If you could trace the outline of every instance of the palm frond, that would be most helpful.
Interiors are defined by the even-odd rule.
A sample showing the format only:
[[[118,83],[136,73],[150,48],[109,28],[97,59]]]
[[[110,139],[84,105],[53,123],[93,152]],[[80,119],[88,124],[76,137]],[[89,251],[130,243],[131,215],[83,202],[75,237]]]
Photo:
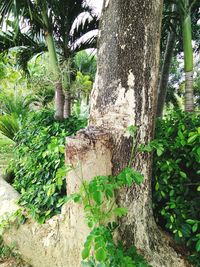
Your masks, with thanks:
[[[77,53],[77,52],[91,48],[95,49],[97,46],[97,39],[98,31],[94,30],[96,31],[92,31],[87,34],[84,35],[73,43],[70,47],[73,53]]]
[[[28,66],[28,62],[35,56],[40,55],[45,52],[47,51],[47,46],[43,43],[39,43],[33,46],[30,46],[22,47],[17,51],[16,58],[18,66],[28,75],[29,75]]]

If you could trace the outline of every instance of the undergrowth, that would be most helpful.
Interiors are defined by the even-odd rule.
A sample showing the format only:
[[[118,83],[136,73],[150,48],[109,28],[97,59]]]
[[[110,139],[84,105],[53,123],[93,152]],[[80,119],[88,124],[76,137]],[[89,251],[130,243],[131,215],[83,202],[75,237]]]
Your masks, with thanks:
[[[178,112],[179,113],[173,113],[163,120],[158,120],[156,131],[156,140],[152,141],[159,147],[159,153],[155,154],[154,158],[153,175],[153,198],[154,212],[157,222],[166,230],[172,234],[177,242],[183,245],[185,245],[190,252],[189,258],[196,266],[200,266],[200,220],[199,216],[200,212],[200,130],[200,114],[190,114]]]
[[[44,223],[46,219],[48,219],[54,215],[60,213],[61,207],[66,199],[66,185],[65,178],[66,170],[64,166],[64,154],[65,140],[66,136],[72,135],[82,128],[86,126],[86,120],[79,118],[73,116],[61,122],[55,121],[53,111],[46,110],[42,110],[35,113],[30,113],[22,123],[22,128],[17,134],[15,138],[17,145],[14,151],[15,157],[10,167],[14,172],[15,177],[13,185],[16,190],[21,194],[19,204],[27,208],[30,215],[40,223]]]

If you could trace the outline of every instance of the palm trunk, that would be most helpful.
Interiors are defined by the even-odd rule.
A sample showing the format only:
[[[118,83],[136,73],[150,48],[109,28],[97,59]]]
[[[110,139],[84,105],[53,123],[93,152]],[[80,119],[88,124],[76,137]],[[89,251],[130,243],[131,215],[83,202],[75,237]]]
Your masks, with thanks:
[[[167,93],[167,87],[169,79],[170,69],[173,55],[176,37],[176,35],[174,31],[170,31],[168,35],[167,43],[165,52],[164,57],[163,65],[162,66],[161,75],[158,88],[158,96],[157,113],[157,117],[162,117]],[[173,19],[171,22],[174,26],[175,28],[176,24],[176,23]],[[173,5],[172,10],[173,11],[175,11],[175,5]]]
[[[55,89],[56,87],[55,92],[55,114],[54,116],[56,120],[63,120],[64,116],[64,97],[62,87],[62,83],[59,81],[55,83]]]
[[[129,164],[132,144],[132,139],[127,136],[127,127],[131,125],[137,126],[138,130],[136,139],[137,145],[146,144],[153,138],[156,113],[157,88],[159,57],[159,49],[160,31],[162,8],[162,1],[145,0],[131,1],[111,0],[105,2],[101,24],[101,36],[99,45],[97,74],[94,88],[91,95],[90,120],[89,124],[110,132],[112,140],[112,156],[113,174],[117,174],[121,170]],[[128,212],[127,217],[120,221],[120,237],[125,247],[129,247],[134,244],[154,267],[170,267],[185,266],[183,261],[171,247],[167,244],[155,223],[152,210],[151,187],[152,155],[149,153],[144,153],[138,152],[137,147],[134,147],[135,155],[132,166],[144,175],[144,182],[142,186],[135,185],[130,188],[123,188],[118,194],[118,201],[120,205],[127,208]]]
[[[47,29],[48,29],[45,33],[45,37],[48,49],[50,62],[52,72],[54,76],[53,78],[55,82],[55,119],[60,120],[64,119],[63,118],[64,94],[63,96],[63,94],[62,83],[60,75],[60,69],[59,71],[58,60],[55,45],[52,33],[50,28],[49,23],[47,12],[47,8],[44,2],[44,5],[42,11],[43,20],[44,20]]]
[[[53,79],[55,79],[55,119],[60,120],[64,119],[63,118],[64,102],[64,98],[62,86],[58,64],[58,61],[55,46],[53,38],[51,34],[47,33],[46,34],[46,40],[48,48],[50,60],[52,71],[54,75]]]
[[[64,109],[64,117],[65,119],[69,117],[71,114],[71,98],[70,93],[71,92],[67,91],[65,93]]]
[[[193,56],[192,39],[192,35],[191,18],[190,13],[188,14],[187,12],[187,16],[183,18],[182,25],[183,37],[184,57],[185,79],[185,111],[192,112],[194,109],[194,102],[193,83]]]

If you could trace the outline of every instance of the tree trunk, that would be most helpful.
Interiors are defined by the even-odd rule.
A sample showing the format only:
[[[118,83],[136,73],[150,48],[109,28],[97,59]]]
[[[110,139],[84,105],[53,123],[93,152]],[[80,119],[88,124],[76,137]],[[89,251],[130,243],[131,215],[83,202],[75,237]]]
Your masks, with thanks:
[[[134,125],[138,127],[137,136],[137,146],[141,144],[146,144],[153,139],[156,109],[158,71],[159,59],[159,49],[160,31],[162,8],[162,1],[144,0],[126,0],[122,1],[118,0],[104,1],[103,14],[101,24],[100,39],[99,43],[97,75],[91,97],[90,118],[89,122],[90,126],[104,128],[111,133],[113,145],[112,154],[113,174],[117,174],[121,170],[128,165],[130,159],[132,139],[127,134],[127,126]],[[133,162],[132,167],[141,172],[144,176],[144,183],[140,186],[135,185],[130,188],[123,188],[118,194],[118,203],[128,209],[128,214],[120,223],[120,237],[126,247],[130,247],[133,243],[154,267],[169,267],[186,266],[182,258],[162,239],[162,235],[155,224],[152,211],[151,186],[152,155],[148,153],[142,153],[137,151],[135,146],[135,156]]]
[[[164,59],[161,72],[160,81],[159,79],[158,94],[157,113],[157,117],[162,117],[167,93],[167,88],[169,77],[170,70],[173,53],[175,44],[176,36],[175,32],[172,30],[168,35],[166,48],[164,56]],[[176,28],[176,22],[173,20],[171,22]],[[173,5],[172,10],[173,11],[175,11],[175,5]]]
[[[185,72],[185,111],[192,112],[194,109],[194,103],[193,82],[193,71],[189,71],[191,72]]]
[[[71,92],[67,91],[65,93],[64,109],[64,119],[68,118],[71,114],[71,100],[70,93]]]
[[[56,120],[63,120],[63,115],[64,111],[63,113],[64,105],[64,97],[62,87],[62,83],[59,81],[55,83],[55,89],[56,87],[55,92],[55,116],[54,116]]]
[[[194,108],[193,81],[193,57],[192,38],[192,33],[191,18],[190,11],[189,11],[185,14],[187,14],[182,20],[183,41],[184,55],[184,59],[185,79],[185,111],[193,112]]]
[[[51,68],[53,76],[53,80],[55,81],[55,119],[60,120],[64,119],[63,118],[64,102],[64,98],[60,73],[58,60],[56,52],[55,42],[54,41],[52,31],[51,33],[48,19],[47,10],[46,4],[43,9],[42,15],[46,25],[47,29],[50,29],[45,33],[45,37],[48,49],[49,56]]]

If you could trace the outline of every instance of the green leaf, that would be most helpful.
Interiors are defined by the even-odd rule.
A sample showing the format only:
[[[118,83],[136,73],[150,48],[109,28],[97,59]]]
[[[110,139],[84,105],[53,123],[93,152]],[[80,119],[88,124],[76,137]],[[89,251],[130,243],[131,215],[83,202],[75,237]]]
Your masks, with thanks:
[[[135,133],[137,132],[138,127],[136,126],[132,125],[128,127],[127,130],[130,135],[130,136],[135,137]]]
[[[197,252],[200,252],[200,241],[199,239],[196,245],[196,247],[195,247]]]
[[[113,190],[109,188],[107,188],[105,192],[107,198],[110,198],[108,197],[113,198],[114,194],[113,195]]]
[[[93,198],[97,204],[101,204],[102,202],[101,192],[99,191],[95,191],[93,194]]]
[[[84,260],[89,257],[90,249],[89,247],[85,247],[82,252],[82,259]]]
[[[198,192],[200,192],[200,186],[198,186],[197,189]]]
[[[189,224],[195,224],[197,222],[195,220],[189,219],[185,221]]]
[[[159,183],[157,182],[155,186],[155,190],[158,191],[159,189]]]
[[[183,235],[181,231],[179,229],[178,234],[178,236],[181,237],[183,237]]]
[[[88,222],[88,227],[91,228],[93,227],[94,223],[91,221]]]
[[[97,261],[102,262],[106,260],[107,255],[106,251],[102,248],[100,248],[96,251],[95,256]]]
[[[198,134],[195,134],[191,136],[188,138],[188,143],[190,144],[194,142],[198,136]]]
[[[136,184],[140,185],[143,181],[144,180],[144,176],[138,172],[136,171],[134,171],[134,177],[133,178],[136,183]]]
[[[192,228],[192,232],[196,232],[198,228],[198,223],[195,223]]]
[[[114,211],[115,215],[118,217],[122,217],[126,215],[127,213],[127,209],[122,207],[117,207],[119,208],[115,208]]]
[[[186,179],[187,177],[186,173],[185,173],[181,171],[179,173],[182,178]]]
[[[171,214],[170,219],[170,220],[173,224],[174,221],[174,218]]]
[[[163,154],[163,150],[162,150],[159,148],[157,148],[156,151],[158,157],[162,155]]]
[[[200,158],[200,147],[197,148],[197,153]]]
[[[43,216],[39,217],[37,221],[38,221],[39,224],[43,224],[44,223],[46,218],[44,217],[46,216]]]

